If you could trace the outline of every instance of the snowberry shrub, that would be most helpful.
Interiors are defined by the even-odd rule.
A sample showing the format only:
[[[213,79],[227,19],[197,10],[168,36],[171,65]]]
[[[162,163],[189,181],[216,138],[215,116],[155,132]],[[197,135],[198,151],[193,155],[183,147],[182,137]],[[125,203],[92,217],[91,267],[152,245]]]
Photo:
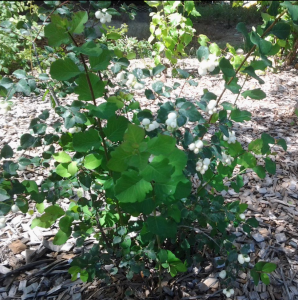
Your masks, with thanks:
[[[270,145],[280,145],[286,150],[284,139],[277,140],[265,133],[244,148],[237,139],[237,132],[233,130],[233,122],[244,122],[251,119],[251,114],[228,102],[220,102],[224,91],[218,96],[206,90],[200,101],[193,103],[179,96],[172,100],[177,86],[169,87],[153,77],[166,68],[159,64],[151,70],[137,68],[128,72],[129,61],[125,58],[119,58],[104,45],[89,40],[80,47],[75,43],[74,35],[82,33],[88,18],[86,12],[80,11],[72,14],[71,18],[54,15],[44,31],[51,47],[59,47],[62,43],[71,44],[76,55],[57,60],[51,64],[50,74],[53,79],[72,87],[76,97],[70,105],[56,107],[55,111],[64,121],[54,123],[54,133],[48,133],[45,121],[49,116],[49,111],[45,111],[30,122],[30,132],[21,136],[19,150],[27,151],[35,147],[43,147],[42,157],[12,159],[13,151],[8,144],[1,149],[2,171],[0,179],[0,228],[5,227],[5,215],[11,211],[27,213],[30,201],[34,203],[39,216],[33,220],[31,227],[51,227],[58,223],[59,229],[54,239],[54,244],[63,245],[71,235],[76,238],[76,246],[82,247],[86,238],[92,236],[97,240],[92,249],[71,260],[69,272],[75,280],[78,276],[84,281],[92,281],[95,277],[106,278],[117,273],[120,267],[125,270],[128,278],[132,278],[135,273],[150,276],[149,268],[154,267],[159,270],[159,280],[166,269],[172,276],[205,259],[200,254],[203,248],[220,258],[215,267],[225,266],[218,274],[226,296],[230,298],[234,294],[233,285],[239,270],[247,270],[250,266],[250,246],[245,244],[240,250],[234,243],[236,236],[230,233],[229,227],[233,225],[249,235],[252,228],[258,227],[258,221],[245,215],[247,204],[225,200],[220,193],[230,186],[238,193],[244,184],[241,174],[250,168],[261,178],[265,178],[266,171],[274,175],[276,167]],[[251,35],[251,39],[255,45],[249,53],[262,58],[244,66],[249,54],[236,70],[226,57],[218,57],[218,64],[212,72],[222,72],[227,88],[239,95],[242,90],[238,87],[236,75],[240,72],[261,80],[255,73],[256,62],[270,62],[262,45],[266,42],[263,38],[280,21],[278,16],[260,37],[257,33]],[[18,171],[30,165],[42,170],[51,169],[50,173],[39,186],[34,180],[19,180]],[[269,262],[258,262],[250,272],[255,284],[261,279],[264,283],[269,284],[268,274],[277,267]],[[162,99],[156,114],[145,108],[134,97],[136,83],[148,100]],[[259,89],[243,91],[242,96],[260,100],[266,94]],[[198,61],[208,60],[210,52],[208,47],[202,46],[197,51]],[[195,85],[186,71],[177,69],[186,84]],[[64,197],[71,200],[66,212],[59,204]],[[144,87],[149,77],[153,79],[152,89]],[[212,132],[211,137],[207,139],[207,132]],[[48,27],[55,31],[54,36]],[[113,265],[107,270],[103,267]]]

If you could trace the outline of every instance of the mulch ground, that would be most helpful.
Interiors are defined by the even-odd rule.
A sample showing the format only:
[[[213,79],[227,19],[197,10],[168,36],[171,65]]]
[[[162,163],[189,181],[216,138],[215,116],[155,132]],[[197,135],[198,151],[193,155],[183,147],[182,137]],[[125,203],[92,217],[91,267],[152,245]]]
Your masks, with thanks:
[[[269,175],[263,180],[259,179],[255,173],[249,170],[244,175],[244,186],[238,194],[231,187],[222,195],[229,201],[240,199],[242,203],[248,203],[247,216],[256,216],[261,226],[249,236],[239,229],[230,228],[237,236],[236,247],[248,242],[251,246],[251,260],[253,264],[259,260],[275,262],[279,267],[270,275],[271,285],[260,284],[255,288],[249,273],[240,273],[234,284],[235,291],[234,300],[284,299],[293,300],[298,297],[298,257],[297,253],[298,243],[298,233],[297,229],[298,211],[298,119],[293,112],[298,96],[298,70],[289,68],[277,73],[268,73],[262,76],[265,82],[262,86],[254,79],[248,79],[243,90],[261,87],[268,96],[263,100],[253,101],[240,96],[237,101],[238,108],[252,112],[252,120],[234,125],[237,139],[246,146],[253,139],[259,138],[264,131],[275,138],[285,138],[289,149],[284,152],[280,146],[275,146],[277,169],[276,175]],[[106,284],[100,280],[85,284],[79,279],[72,282],[67,271],[69,267],[68,260],[84,251],[90,249],[95,239],[91,238],[86,241],[83,247],[75,247],[75,239],[71,238],[64,246],[55,246],[51,241],[59,228],[55,225],[48,229],[30,227],[32,220],[39,214],[31,202],[32,215],[19,213],[7,215],[7,226],[0,230],[0,300],[15,299],[73,300],[86,299],[157,299],[157,278],[144,279],[140,276],[135,276],[131,281],[127,280],[124,273],[111,277],[111,284]],[[219,270],[214,265],[214,258],[209,256],[207,251],[204,262],[190,268],[188,272],[173,278],[165,276],[162,281],[162,294],[160,299],[224,299],[218,280]],[[11,99],[15,104],[10,113],[0,117],[0,148],[7,143],[15,150],[19,144],[19,139],[22,134],[27,133],[30,120],[37,116],[45,109],[49,109],[52,113],[46,124],[53,124],[57,119],[48,101],[43,101],[41,97],[18,97]],[[194,59],[179,60],[180,68],[188,70],[199,84],[197,87],[185,85],[181,92],[184,79],[172,79],[168,76],[160,79],[165,80],[165,85],[171,86],[175,82],[180,82],[181,86],[173,92],[193,102],[199,100],[205,88],[219,96],[224,84],[220,76],[207,76],[199,78],[197,72],[198,61]],[[34,170],[30,167],[19,172],[19,178],[35,180],[39,186],[46,174],[45,170]],[[156,101],[147,100],[139,91],[136,97],[141,103],[143,108],[157,109]],[[41,150],[35,149],[26,152],[16,151],[17,158],[22,154],[32,157],[40,154]],[[132,61],[132,66],[142,67],[151,64],[148,60]],[[234,103],[236,96],[228,91],[222,100]],[[61,104],[72,103],[76,96],[72,95],[61,100]],[[60,203],[63,208],[67,208],[69,199],[62,199]],[[150,87],[152,82],[146,78],[146,84]],[[244,78],[240,78],[238,84],[242,84]],[[169,100],[160,96],[161,101]]]

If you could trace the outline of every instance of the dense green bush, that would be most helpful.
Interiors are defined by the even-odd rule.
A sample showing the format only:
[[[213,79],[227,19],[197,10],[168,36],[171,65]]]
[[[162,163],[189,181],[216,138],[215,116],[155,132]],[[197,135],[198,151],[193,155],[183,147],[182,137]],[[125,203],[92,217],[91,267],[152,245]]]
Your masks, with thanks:
[[[202,81],[207,74],[223,73],[225,88],[219,97],[206,89],[200,100],[194,103],[176,94],[179,83],[167,86],[155,77],[166,69],[161,63],[150,70],[138,68],[128,72],[129,61],[119,49],[112,50],[84,30],[88,19],[87,11],[70,11],[67,15],[56,9],[51,15],[51,22],[45,26],[44,32],[50,47],[54,49],[65,43],[71,50],[67,56],[59,58],[52,63],[49,72],[53,82],[60,82],[60,88],[76,94],[77,98],[69,105],[57,106],[54,111],[64,120],[53,125],[54,133],[48,133],[45,121],[49,116],[49,110],[45,111],[30,122],[30,132],[21,136],[19,150],[27,151],[37,147],[43,149],[41,157],[13,159],[13,150],[6,144],[1,151],[0,203],[1,227],[5,226],[5,215],[18,207],[24,213],[28,212],[29,202],[34,202],[39,215],[30,226],[50,227],[58,221],[59,230],[54,239],[56,245],[64,244],[70,236],[76,237],[76,246],[82,246],[86,238],[93,235],[97,241],[91,250],[73,259],[69,272],[75,280],[78,276],[84,281],[91,281],[96,277],[107,278],[123,268],[130,280],[135,273],[150,276],[149,268],[154,267],[158,272],[160,281],[165,270],[174,276],[179,272],[186,272],[188,266],[205,259],[199,252],[206,246],[211,254],[222,257],[218,264],[225,266],[219,275],[226,297],[233,295],[233,283],[239,270],[246,270],[249,266],[249,247],[236,248],[234,243],[236,236],[229,233],[228,226],[240,227],[247,235],[258,225],[258,221],[245,215],[246,205],[238,201],[226,202],[219,192],[229,189],[226,182],[238,193],[243,185],[242,173],[251,168],[262,179],[267,173],[275,174],[276,167],[271,145],[279,145],[286,151],[286,145],[283,139],[276,140],[265,132],[258,139],[251,141],[245,150],[237,139],[237,133],[233,129],[234,122],[242,123],[251,119],[249,111],[239,109],[234,103],[220,102],[227,88],[235,94],[257,100],[267,96],[261,89],[245,90],[237,83],[237,74],[241,72],[264,83],[255,71],[272,65],[268,56],[276,46],[264,38],[269,33],[287,38],[289,33],[280,13],[262,29],[248,33],[243,23],[238,25],[251,49],[246,57],[239,56],[233,47],[229,47],[234,61],[227,60],[213,43],[208,48],[206,40],[200,39],[201,45],[196,52],[200,65],[199,71]],[[34,180],[20,181],[18,171],[29,165],[44,170],[49,169],[50,173],[39,187]],[[34,86],[25,72],[19,70],[16,74],[20,80],[17,84],[5,78],[0,81],[1,95],[8,98],[15,85]],[[277,267],[269,262],[258,262],[250,271],[255,284],[261,279],[264,283],[269,284],[268,274]],[[110,1],[97,2],[98,16],[106,21],[112,20],[117,11],[109,7]],[[158,101],[159,108],[156,113],[144,108],[135,98],[136,90],[143,91],[146,99]],[[196,87],[198,83],[184,70],[176,68],[176,74],[185,81],[182,87]],[[295,25],[298,19],[296,7],[289,2],[283,3]],[[119,40],[119,34],[106,30],[107,42]],[[80,46],[76,43],[75,35],[87,34],[88,40]],[[65,212],[59,204],[64,197],[71,200],[68,208]],[[150,88],[144,89],[146,77],[154,80]],[[167,16],[170,20],[177,12],[173,9]],[[252,53],[256,59],[249,63],[247,59]],[[272,11],[273,1],[267,13],[273,15]],[[46,83],[49,79],[44,73],[42,78]],[[112,269],[106,270],[105,265],[112,265]],[[198,186],[193,186],[193,180],[199,182]]]

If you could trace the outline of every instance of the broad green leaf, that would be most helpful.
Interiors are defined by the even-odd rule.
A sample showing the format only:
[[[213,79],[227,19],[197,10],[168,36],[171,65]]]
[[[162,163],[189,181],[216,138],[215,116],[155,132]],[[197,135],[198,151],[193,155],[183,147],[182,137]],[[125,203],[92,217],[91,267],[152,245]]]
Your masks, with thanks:
[[[252,276],[255,286],[257,286],[259,282],[259,278],[260,274],[259,276],[260,273],[256,272],[256,271],[255,269],[251,269],[250,271],[250,275]],[[273,0],[272,2],[274,2]]]
[[[115,111],[119,110],[118,109],[117,105],[114,103],[106,102],[97,106],[89,104],[86,108],[90,110],[90,114],[100,119],[108,119],[114,116],[115,115]]]
[[[242,111],[238,109],[232,111],[230,116],[232,120],[234,120],[236,122],[240,122],[242,123],[244,121],[249,121],[251,118],[251,113],[247,111],[244,110]]]
[[[264,143],[269,144],[275,144],[275,139],[268,134],[266,133],[262,133],[261,138],[262,139]]]
[[[1,202],[6,200],[10,199],[10,197],[7,193],[6,190],[2,189],[0,189],[0,200]]]
[[[185,102],[180,108],[178,113],[188,118],[190,122],[194,122],[198,121],[203,120],[203,119],[202,115],[198,112],[198,110],[193,103],[189,102]]]
[[[191,75],[189,73],[184,70],[180,69],[181,68],[176,68],[176,69],[181,76],[185,79],[186,79]]]
[[[155,97],[151,89],[146,89],[145,91],[145,95],[148,100],[155,100]]]
[[[15,88],[16,86],[16,92],[23,93],[27,96],[29,96],[31,92],[31,91],[30,87],[25,79],[21,79],[16,85]]]
[[[209,49],[210,53],[215,54],[213,55],[220,56],[221,54],[221,50],[217,44],[215,43],[211,43],[209,47]]]
[[[249,143],[248,148],[248,150],[254,152],[255,154],[259,154],[263,153],[261,152],[263,145],[263,140],[261,139],[257,139]]]
[[[90,169],[91,170],[95,169],[101,165],[102,160],[102,156],[96,153],[94,153],[86,156],[84,160],[84,164],[83,164],[86,169]]]
[[[108,49],[102,49],[102,51],[100,55],[94,56],[90,56],[89,59],[90,64],[93,71],[99,71],[106,70],[108,66],[110,63],[111,55]]]
[[[264,273],[261,273],[260,277],[262,282],[267,285],[271,284],[270,283],[270,279],[268,275]]]
[[[75,50],[75,52],[85,54],[83,55],[94,56],[99,56],[102,54],[103,50],[99,45],[94,43],[94,41],[89,41],[85,43],[80,47],[77,47]]]
[[[137,172],[133,170],[128,170],[130,171],[123,172],[120,177],[117,181],[115,187],[115,194],[119,202],[140,202],[144,200],[146,196],[146,192],[147,193],[152,190],[152,188],[151,184],[142,178]]]
[[[71,162],[70,164],[69,162],[68,169],[69,174],[71,174],[71,176],[74,176],[77,172],[78,171],[77,162]]]
[[[107,123],[107,127],[105,129],[104,127],[104,132],[107,138],[113,142],[122,141],[123,139],[124,134],[128,126],[129,122],[126,118],[122,116],[118,117],[119,116],[114,116],[110,118],[109,118]]]
[[[246,224],[247,224],[253,227],[253,228],[257,228],[259,226],[259,222],[253,217],[254,218],[250,218],[246,220]]]
[[[166,182],[170,179],[172,172],[173,174],[174,169],[170,164],[169,166],[169,161],[168,159],[164,159],[161,161],[155,162],[153,158],[153,161],[149,164],[147,166],[141,173],[141,175],[145,180],[150,181],[148,182],[153,181],[162,183]]]
[[[245,47],[244,47],[247,51],[251,49],[253,45],[250,39],[248,32],[246,28],[246,24],[242,22],[241,22],[237,24],[236,28],[239,32],[243,34],[245,42]]]
[[[277,143],[279,145],[283,148],[284,151],[287,151],[287,145],[285,140],[283,139],[279,139]]]
[[[274,263],[266,263],[262,268],[262,272],[266,273],[270,273],[274,271],[277,267],[278,266]]]
[[[71,157],[68,155],[70,154],[68,154],[63,151],[62,152],[54,153],[53,156],[56,161],[60,163],[67,163],[71,161]]]
[[[170,222],[163,217],[161,216],[157,216],[159,217],[148,217],[147,221],[146,221],[148,228],[153,234],[158,235],[165,238],[174,238],[176,234],[177,228],[177,227],[176,223],[172,222]]]
[[[204,46],[200,46],[196,53],[198,60],[201,61],[204,59],[207,60],[209,56],[209,51],[208,47]]]
[[[54,238],[53,243],[55,245],[61,245],[65,244],[70,236],[70,233],[67,233],[63,232],[60,228]]]
[[[86,152],[92,149],[97,149],[101,146],[101,142],[98,131],[94,129],[89,129],[88,131],[82,132],[77,133],[73,135],[73,147],[75,151],[80,152]]]
[[[18,197],[16,200],[16,204],[19,208],[21,212],[26,213],[27,213],[29,208],[28,201],[25,197]]]
[[[257,79],[260,84],[264,84],[264,82],[261,78],[257,76],[253,67],[253,62],[251,65],[245,68],[242,72],[247,74],[256,79]]]
[[[256,165],[256,159],[251,153],[247,152],[246,152],[238,158],[237,162],[246,168],[254,168]]]
[[[107,39],[116,40],[120,39],[121,37],[122,36],[118,33],[114,32],[111,32],[107,34]]]
[[[198,43],[202,46],[207,46],[207,44],[210,40],[206,35],[200,34],[198,39]]]
[[[62,231],[66,233],[71,233],[71,228],[73,220],[74,220],[73,217],[69,216],[65,215],[67,216],[62,217],[59,221],[59,226]]]
[[[228,102],[223,102],[219,105],[222,105],[225,110],[229,110],[231,111],[236,109],[238,108],[234,105]]]
[[[1,150],[1,157],[4,158],[11,158],[13,155],[13,151],[11,147],[7,144],[5,144]]]
[[[257,166],[253,168],[253,171],[260,177],[258,178],[264,179],[266,176],[266,172],[264,167],[260,165],[257,165]]]
[[[290,2],[292,1],[284,1],[284,2],[280,4],[282,6],[287,8],[292,19],[295,24],[298,25],[298,8],[297,4],[294,5]]]
[[[70,164],[66,163],[63,163],[59,164],[56,168],[56,172],[59,176],[67,178],[72,176],[68,170],[68,165]]]
[[[141,128],[138,126],[133,124],[129,124],[128,127],[128,129],[124,136],[124,140],[132,144],[136,147],[142,142],[145,136],[145,132],[143,128]]]
[[[129,159],[134,156],[133,155],[132,152],[128,151],[125,151],[122,146],[118,147],[117,146],[116,150],[111,152],[111,158],[108,162],[108,168],[113,171],[120,172],[122,172],[126,170],[127,168]]]
[[[76,81],[77,85],[74,90],[75,93],[79,95],[78,99],[81,100],[87,101],[91,101],[96,99],[103,96],[104,92],[105,84],[98,76],[93,73],[89,72],[88,74],[92,88],[94,96],[95,99],[93,99],[93,96],[91,92],[88,84],[87,75],[82,73]]]
[[[273,16],[277,16],[278,12],[279,5],[280,5],[279,1],[271,1],[271,3],[267,11],[269,15]]]
[[[159,74],[164,70],[165,70],[165,66],[160,64],[158,65],[152,69],[152,76],[155,76]]]
[[[53,14],[51,17],[51,23],[45,26],[44,31],[45,37],[48,38],[48,42],[49,46],[55,47],[59,47],[62,44],[68,44],[71,42],[71,38],[67,32],[68,21],[66,18],[62,18],[61,16],[57,14]]]
[[[34,145],[35,141],[35,138],[30,134],[23,134],[20,139],[20,143],[22,148],[25,149],[29,148]]]
[[[272,47],[272,44],[268,41],[265,40],[259,36],[256,32],[252,31],[251,33],[251,37],[250,38],[252,43],[258,46],[260,53],[261,54],[265,55],[268,54]]]
[[[147,151],[154,155],[170,155],[173,150],[174,152],[176,141],[174,137],[168,136],[159,134],[158,137],[155,137],[148,142],[148,146]]]
[[[38,187],[35,181],[31,180],[24,180],[22,183],[22,184],[25,188],[27,193],[30,193],[34,192],[38,193]]]
[[[276,172],[276,163],[271,159],[267,157],[265,158],[264,159],[265,163],[265,167],[268,173],[272,174],[273,176]]]
[[[79,11],[74,13],[72,19],[69,23],[69,32],[72,34],[80,34],[82,33],[84,29],[84,25],[88,20],[88,15],[87,11]]]
[[[259,88],[258,89],[250,90],[248,90],[242,93],[241,95],[245,98],[250,97],[251,99],[260,100],[265,98],[266,97],[266,93],[264,92]]]
[[[270,32],[280,39],[284,39],[283,40],[287,39],[291,31],[291,28],[289,24],[282,21],[281,21],[277,23],[276,23]]]
[[[77,65],[70,58],[67,58],[63,59],[59,59],[55,61],[51,64],[50,73],[52,78],[61,81],[66,81],[72,78],[77,76],[82,73],[79,69]]]
[[[223,73],[226,77],[233,77],[235,74],[234,68],[233,67],[230,62],[230,61],[225,58],[222,58],[219,63],[219,66]]]

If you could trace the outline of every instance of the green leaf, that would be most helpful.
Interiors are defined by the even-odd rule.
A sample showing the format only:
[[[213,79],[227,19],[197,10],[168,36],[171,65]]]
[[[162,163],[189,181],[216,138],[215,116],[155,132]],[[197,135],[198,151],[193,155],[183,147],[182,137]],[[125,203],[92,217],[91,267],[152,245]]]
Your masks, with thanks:
[[[207,46],[207,44],[210,40],[206,35],[200,34],[198,39],[198,43],[202,46]]]
[[[260,165],[257,165],[257,166],[253,168],[253,171],[260,177],[258,178],[264,179],[266,176],[266,172],[264,167]]]
[[[21,79],[16,85],[16,92],[24,93],[27,96],[29,96],[31,91],[30,87],[25,79]]]
[[[277,16],[278,12],[279,4],[281,4],[277,1],[271,1],[271,3],[267,11],[269,15],[273,16]]]
[[[295,24],[298,25],[298,8],[297,4],[293,5],[290,1],[284,1],[284,2],[280,4],[282,6],[287,8],[292,19]]]
[[[201,61],[204,59],[207,60],[209,56],[209,51],[208,47],[204,46],[200,46],[196,53],[198,60]]]
[[[69,164],[67,163],[63,163],[59,164],[56,168],[56,172],[59,176],[67,178],[72,176],[68,170],[68,168]]]
[[[229,110],[232,111],[238,108],[234,105],[228,102],[222,102],[221,104],[225,110]]]
[[[162,161],[156,162],[154,160],[149,164],[147,166],[141,173],[141,176],[143,176],[143,178],[149,182],[153,181],[162,183],[166,182],[170,179],[172,172],[173,174],[174,168],[170,165],[169,164],[169,160],[167,159],[163,159]]]
[[[69,32],[72,34],[80,34],[82,33],[84,29],[84,25],[88,20],[88,15],[87,11],[78,11],[73,14],[73,17],[70,23],[68,24],[70,25]]]
[[[85,157],[84,162],[84,167],[91,170],[95,169],[101,165],[102,160],[102,156],[96,153],[92,154],[90,154]]]
[[[259,275],[258,271],[257,273],[255,269],[251,269],[250,272],[251,275],[254,281],[255,286],[257,286],[259,282]],[[273,0],[272,2],[274,2]]]
[[[152,69],[152,75],[155,76],[159,74],[164,70],[165,70],[165,66],[160,64],[158,65]]]
[[[272,44],[268,41],[267,41],[262,38],[254,31],[251,32],[251,36],[250,38],[252,43],[258,46],[258,48],[261,54],[265,55],[269,53],[272,47]]]
[[[147,151],[154,155],[170,155],[173,150],[174,152],[176,141],[174,137],[168,136],[159,134],[158,137],[155,137],[148,142],[148,146]]]
[[[173,238],[175,237],[177,229],[176,223],[167,221],[164,217],[160,216],[156,217],[148,217],[147,221],[146,221],[148,228],[152,234],[158,235],[162,237]]]
[[[261,273],[260,276],[261,280],[264,284],[269,285],[270,283],[270,279],[268,275],[264,273]]]
[[[92,149],[98,149],[101,145],[101,140],[100,140],[98,131],[94,129],[89,129],[88,131],[82,132],[77,133],[73,135],[73,146],[75,151],[80,152],[86,152]]]
[[[264,84],[264,82],[261,78],[257,76],[254,69],[252,65],[254,64],[251,64],[251,66],[246,67],[242,72],[247,74],[256,79],[257,79],[260,84]]]
[[[259,226],[259,222],[253,217],[254,218],[250,218],[246,220],[246,224],[247,224],[255,228],[257,228]]]
[[[85,43],[80,47],[77,47],[75,50],[76,53],[81,53],[85,55],[92,56],[99,56],[102,54],[103,50],[99,45],[94,43],[94,41],[89,41]]]
[[[1,157],[4,158],[11,158],[13,155],[13,151],[11,147],[7,144],[5,144],[1,150]]]
[[[265,163],[265,167],[268,173],[272,174],[273,176],[276,172],[276,163],[269,158],[267,157],[265,158],[264,159]]]
[[[274,271],[277,267],[278,266],[274,263],[265,263],[265,264],[262,268],[262,272],[266,273],[270,273]]]
[[[71,176],[74,176],[77,172],[78,171],[77,162],[72,162],[70,163],[69,163],[68,167],[68,171]]]
[[[285,140],[283,139],[279,139],[277,143],[279,145],[283,148],[284,151],[287,151],[287,145]]]
[[[152,188],[151,184],[143,179],[137,172],[133,170],[128,170],[130,171],[123,172],[120,177],[117,181],[115,187],[115,194],[119,201],[120,202],[132,202],[143,201],[145,198],[147,193],[152,190]]]
[[[60,228],[54,238],[53,243],[55,245],[61,245],[65,244],[70,236],[70,234],[63,232]]]
[[[145,91],[145,95],[148,100],[155,100],[155,97],[151,89],[146,89]]]
[[[107,138],[113,142],[122,141],[123,139],[124,134],[128,126],[129,122],[126,118],[122,116],[118,117],[119,116],[114,116],[110,118],[109,118],[107,123],[107,127],[105,129],[104,127],[104,132]]]
[[[106,102],[104,103],[103,103],[98,106],[91,105],[91,104],[86,107],[86,108],[90,110],[90,114],[98,118],[103,119],[108,119],[114,116],[115,115],[115,111],[119,110],[118,109],[117,105],[114,103]]]
[[[70,58],[67,58],[63,59],[59,59],[55,61],[51,64],[50,73],[52,78],[61,81],[66,81],[81,74],[81,72],[76,64]]]
[[[44,31],[45,37],[48,38],[48,42],[49,46],[58,47],[62,44],[67,44],[71,42],[71,38],[67,32],[68,20],[65,18],[63,18],[57,14],[53,14],[51,17],[51,23],[45,26]]]
[[[27,213],[29,208],[28,201],[25,197],[21,197],[23,198],[17,198],[16,200],[16,204],[19,208],[21,212],[26,213]]]
[[[34,145],[35,141],[35,138],[30,134],[23,134],[20,139],[20,142],[21,146],[23,149],[27,149]]]
[[[265,98],[266,97],[266,93],[264,92],[259,88],[258,89],[248,90],[242,93],[241,95],[245,98],[250,97],[251,99],[260,100]]]
[[[220,56],[221,54],[221,50],[217,44],[215,43],[211,43],[209,47],[209,49],[210,53],[215,54],[213,55]]]
[[[107,39],[116,40],[120,39],[121,37],[122,36],[118,33],[114,32],[111,32],[107,34]]]
[[[236,28],[239,32],[243,34],[245,42],[245,47],[244,47],[247,51],[251,49],[253,45],[251,41],[247,30],[246,27],[245,23],[241,22],[237,24]]]
[[[27,78],[27,75],[25,70],[20,69],[15,71],[11,74],[14,75],[17,79],[21,79],[25,78],[23,79]]]
[[[35,192],[38,193],[38,187],[35,181],[31,180],[24,180],[22,183],[22,185],[26,188],[26,192],[29,193]]]
[[[240,122],[242,123],[244,121],[249,121],[251,118],[251,113],[247,111],[244,110],[242,111],[238,109],[236,109],[232,111],[230,116],[232,120],[234,120],[236,122]]]
[[[261,152],[263,145],[263,140],[261,139],[257,139],[249,143],[248,148],[248,150],[254,152],[255,154],[259,154],[263,153]]]
[[[71,233],[72,229],[71,230],[72,223],[74,219],[73,217],[69,216],[65,215],[67,216],[62,217],[59,221],[59,226],[62,231],[66,233]]]
[[[58,162],[61,163],[67,163],[71,161],[71,157],[66,153],[63,150],[62,152],[56,153],[53,154],[54,159]]]
[[[235,74],[235,72],[232,65],[231,65],[230,61],[225,58],[222,58],[219,63],[219,66],[223,73],[226,77],[233,77]]]
[[[181,68],[176,68],[176,69],[181,76],[185,79],[186,79],[191,75],[189,73],[184,70],[180,69]]]
[[[10,197],[7,193],[6,190],[2,189],[0,189],[0,200],[1,202],[6,200],[10,199]]]
[[[202,115],[198,112],[198,110],[193,103],[189,102],[185,102],[180,108],[178,113],[188,118],[190,122],[194,122],[203,120],[203,119]]]
[[[124,140],[128,142],[129,142],[135,146],[136,146],[142,142],[145,136],[145,132],[143,128],[141,128],[138,126],[133,124],[129,124],[128,127],[128,129],[124,136]]]
[[[240,164],[246,168],[251,168],[255,167],[257,162],[255,157],[250,153],[248,152],[246,152],[238,158],[237,163]]]
[[[284,39],[283,40],[287,39],[291,31],[291,28],[289,24],[282,21],[281,21],[277,23],[276,24],[272,29],[270,32],[280,39]]]

